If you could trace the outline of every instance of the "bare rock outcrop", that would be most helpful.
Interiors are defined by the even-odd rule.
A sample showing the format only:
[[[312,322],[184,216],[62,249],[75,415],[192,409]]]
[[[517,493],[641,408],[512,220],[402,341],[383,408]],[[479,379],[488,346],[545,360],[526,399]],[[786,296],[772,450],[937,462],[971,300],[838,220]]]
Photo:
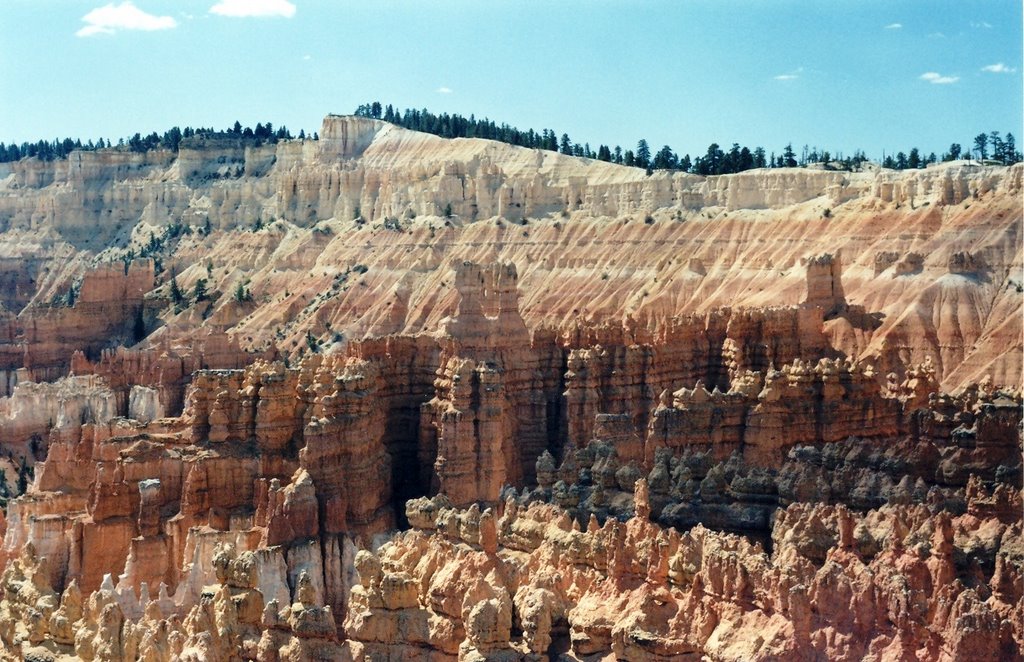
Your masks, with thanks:
[[[112,660],[503,659],[1019,659],[1023,641],[1021,253],[1018,246],[1023,168],[946,164],[912,172],[769,169],[716,177],[643,170],[475,139],[445,140],[366,118],[328,116],[318,139],[258,145],[239,136],[203,135],[184,140],[178,152],[99,150],[49,162],[27,159],[0,168],[0,658]]]

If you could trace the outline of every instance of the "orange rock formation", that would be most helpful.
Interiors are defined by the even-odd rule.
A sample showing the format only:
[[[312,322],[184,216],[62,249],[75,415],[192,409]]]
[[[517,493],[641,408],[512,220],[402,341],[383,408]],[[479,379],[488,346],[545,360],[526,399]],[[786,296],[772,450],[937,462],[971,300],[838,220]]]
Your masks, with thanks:
[[[1024,641],[1024,539],[1022,535],[1022,176],[1024,169],[947,164],[913,172],[778,169],[711,178],[644,171],[480,140],[443,140],[367,119],[329,116],[318,140],[255,146],[215,136],[185,141],[179,153],[75,152],[65,161],[0,164],[0,495],[4,499],[0,655],[115,660],[564,659],[1019,659]]]

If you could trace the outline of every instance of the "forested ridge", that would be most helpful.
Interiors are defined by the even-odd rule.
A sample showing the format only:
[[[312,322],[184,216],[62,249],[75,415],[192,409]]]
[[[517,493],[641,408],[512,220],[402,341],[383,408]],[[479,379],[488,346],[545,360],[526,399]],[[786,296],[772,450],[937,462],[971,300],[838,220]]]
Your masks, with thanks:
[[[804,145],[798,154],[790,142],[776,154],[759,146],[752,148],[733,143],[728,149],[713,142],[704,154],[680,156],[667,144],[654,153],[646,139],[640,137],[634,150],[600,143],[595,151],[588,142],[574,142],[568,134],[545,128],[538,132],[532,129],[524,130],[486,118],[478,119],[472,114],[467,118],[459,114],[435,114],[425,109],[411,109],[399,110],[389,104],[385,106],[378,101],[357,106],[355,115],[383,120],[407,128],[449,138],[484,138],[530,148],[547,150],[571,155],[653,170],[677,170],[703,175],[729,174],[755,168],[776,167],[802,167],[817,163],[833,169],[852,170],[869,159],[863,151],[857,149],[851,156]],[[980,134],[973,139],[972,148],[966,150],[957,142],[941,155],[923,153],[917,148],[885,155],[879,159],[883,167],[895,169],[916,169],[940,161],[950,161],[973,157],[1008,164],[1023,160],[1016,148],[1014,135],[995,132]]]
[[[526,130],[485,118],[445,113],[436,114],[424,109],[399,109],[376,101],[357,106],[354,115],[382,120],[410,129],[449,138],[483,138],[534,149],[539,149],[645,169],[650,173],[656,170],[674,170],[703,175],[729,174],[757,168],[800,167],[816,164],[828,169],[855,170],[864,162],[875,160],[884,167],[898,170],[923,168],[932,163],[965,159],[1011,164],[1023,160],[1012,133],[993,131],[975,136],[966,149],[959,143],[953,143],[940,156],[933,152],[925,154],[915,146],[906,151],[888,152],[872,160],[860,149],[848,155],[805,145],[797,151],[790,142],[775,153],[757,145],[752,148],[735,143],[726,148],[715,141],[703,154],[681,156],[667,144],[654,152],[646,139],[640,138],[634,148],[598,144],[595,150],[589,142],[575,142],[566,134],[547,128]],[[154,149],[178,150],[183,142],[199,138],[237,138],[256,146],[296,138],[285,126],[274,129],[273,123],[258,123],[255,128],[243,127],[238,121],[224,131],[211,128],[174,127],[161,133],[135,134],[116,143],[102,137],[94,141],[69,138],[6,144],[0,142],[0,163],[33,157],[45,160],[62,159],[75,150],[111,149],[144,152]],[[309,136],[300,130],[297,139],[319,139],[316,133]]]
[[[93,151],[101,149],[111,149],[144,152],[155,149],[164,149],[177,152],[183,141],[195,138],[237,138],[256,145],[294,138],[285,126],[275,129],[271,123],[258,123],[255,128],[243,127],[237,120],[233,126],[221,131],[211,128],[174,127],[161,133],[154,132],[144,135],[137,133],[130,137],[121,139],[115,144],[103,136],[95,141],[69,138],[6,144],[0,142],[0,162],[9,162],[31,157],[47,160],[66,158],[73,151]],[[300,132],[299,138],[306,138],[304,132]]]

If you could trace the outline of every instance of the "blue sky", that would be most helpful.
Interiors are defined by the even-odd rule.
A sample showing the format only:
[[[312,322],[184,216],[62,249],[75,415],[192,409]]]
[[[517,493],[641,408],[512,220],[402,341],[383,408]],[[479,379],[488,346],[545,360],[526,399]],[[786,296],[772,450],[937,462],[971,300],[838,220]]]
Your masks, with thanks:
[[[1018,0],[752,0],[578,1],[432,0],[133,0],[2,0],[0,12],[0,142],[59,137],[113,138],[180,125],[225,127],[238,120],[247,125],[268,121],[316,131],[324,114],[349,112],[366,100],[488,117],[524,128],[552,128],[582,143],[633,146],[644,136],[655,149],[667,143],[680,153],[702,154],[709,143],[759,145],[777,152],[788,142],[850,153],[859,147],[873,157],[914,146],[941,154],[953,141],[967,145],[978,132],[996,130],[1022,136],[1022,3]]]

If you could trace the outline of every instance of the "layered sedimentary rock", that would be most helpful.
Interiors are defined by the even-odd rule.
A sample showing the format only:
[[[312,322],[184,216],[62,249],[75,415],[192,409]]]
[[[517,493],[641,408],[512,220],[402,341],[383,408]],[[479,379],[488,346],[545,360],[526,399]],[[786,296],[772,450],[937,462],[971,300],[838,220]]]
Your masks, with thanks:
[[[0,346],[0,368],[7,377],[0,382],[8,389],[24,377],[34,381],[51,380],[67,373],[72,353],[77,350],[95,356],[104,347],[135,344],[145,336],[143,297],[154,285],[154,272],[152,260],[122,264],[103,264],[86,271],[79,282],[71,284],[62,302],[29,306],[27,315],[3,319],[0,334],[5,340]]]
[[[1021,566],[1016,556],[1020,538],[1019,521],[1012,526],[971,515],[932,514],[924,507],[888,507],[858,515],[842,507],[789,507],[778,514],[772,534],[773,551],[768,555],[759,544],[697,526],[685,533],[657,528],[648,521],[647,483],[636,483],[636,516],[624,522],[608,518],[602,527],[594,517],[585,527],[557,507],[533,506],[524,510],[509,501],[500,517],[489,511],[459,511],[423,501],[408,504],[416,528],[382,547],[376,555],[362,551],[357,559],[360,578],[346,626],[351,648],[358,656],[375,657],[407,651],[426,657],[424,646],[436,657],[507,659],[570,653],[576,656],[613,654],[618,659],[700,658],[727,659],[772,659],[783,656],[855,659],[870,655],[897,660],[907,655],[958,658],[974,655],[991,658],[1018,655]],[[990,551],[988,571],[975,574],[957,562],[983,529]]]
[[[243,351],[274,349],[293,358],[312,341],[321,345],[400,332],[436,331],[459,304],[449,266],[460,261],[515,264],[524,320],[529,330],[629,317],[637,329],[666,334],[675,315],[702,314],[723,306],[749,308],[800,303],[806,276],[843,275],[842,291],[832,292],[829,277],[811,294],[861,307],[873,316],[829,320],[829,343],[850,357],[871,357],[885,374],[932,357],[941,383],[949,389],[990,376],[999,384],[1020,385],[1020,365],[1005,350],[1020,351],[1020,195],[1023,167],[982,167],[959,163],[900,173],[883,171],[763,170],[709,178],[636,169],[474,139],[446,140],[363,118],[325,118],[321,141],[289,141],[259,148],[232,140],[195,139],[177,153],[82,152],[55,163],[30,160],[0,165],[0,279],[4,317],[0,345],[7,395],[17,379],[53,379],[65,372],[76,349],[95,361],[101,349],[139,341],[155,350],[209,334],[232,337]],[[172,280],[188,296],[202,278],[207,300],[170,303]],[[88,296],[100,284],[110,305],[98,307]],[[78,278],[83,296],[66,306]],[[117,273],[143,254],[147,261]],[[233,357],[219,352],[218,368]]]
[[[61,161],[0,164],[0,454],[3,546],[0,650],[12,656],[99,659],[547,659],[613,655],[620,658],[1016,659],[1024,640],[1021,522],[1021,168],[954,164],[905,173],[783,169],[709,178],[639,170],[479,140],[442,140],[370,120],[330,116],[318,140],[259,146],[217,135],[186,141],[178,153],[89,152]]]
[[[639,480],[634,497],[636,515],[624,522],[611,518],[602,525],[593,516],[585,527],[555,506],[505,504],[502,512],[452,509],[442,497],[409,501],[408,516],[414,528],[373,551],[360,550],[352,560],[358,576],[344,624],[346,639],[340,642],[331,608],[319,605],[311,576],[303,571],[296,581],[296,601],[286,610],[258,588],[261,565],[253,551],[239,555],[230,547],[219,547],[212,556],[216,575],[182,621],[167,612],[169,600],[144,598],[135,608],[142,614],[131,619],[117,589],[108,583],[85,599],[73,583],[59,599],[46,580],[45,564],[28,545],[3,576],[6,593],[0,612],[0,637],[25,655],[67,651],[86,659],[341,659],[541,659],[555,655],[612,655],[619,659],[775,659],[781,656],[898,659],[1012,659],[1020,655],[1023,578],[1020,520],[1009,525],[985,510],[986,494],[975,489],[969,500],[982,510],[955,517],[920,506],[890,506],[857,514],[841,506],[790,506],[775,517],[771,552],[739,536],[714,532],[699,525],[683,533],[650,523],[646,481]]]

